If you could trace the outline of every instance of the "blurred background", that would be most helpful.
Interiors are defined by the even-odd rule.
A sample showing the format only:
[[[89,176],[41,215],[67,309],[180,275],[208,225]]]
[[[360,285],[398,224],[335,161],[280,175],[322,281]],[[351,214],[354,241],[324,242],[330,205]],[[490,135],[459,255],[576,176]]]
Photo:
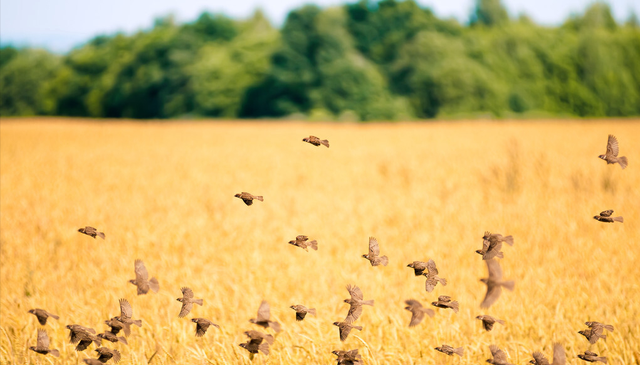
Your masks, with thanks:
[[[609,2],[496,0],[420,1],[406,0],[318,1],[318,5],[306,5],[299,0],[269,2],[233,1],[228,4],[192,0],[178,6],[167,1],[117,1],[96,5],[70,0],[52,3],[33,0],[1,1],[0,116],[48,115],[105,118],[161,119],[166,118],[276,118],[353,121],[461,118],[619,117],[640,115],[640,0],[614,0]]]

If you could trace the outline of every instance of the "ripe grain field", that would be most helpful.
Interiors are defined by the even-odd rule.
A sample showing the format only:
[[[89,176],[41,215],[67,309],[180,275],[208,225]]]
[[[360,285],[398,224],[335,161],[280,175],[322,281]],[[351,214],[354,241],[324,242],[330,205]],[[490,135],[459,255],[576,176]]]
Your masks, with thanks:
[[[589,349],[609,358],[610,365],[640,364],[640,124],[638,120],[414,123],[382,124],[313,124],[278,122],[141,122],[58,119],[5,119],[1,124],[0,238],[1,252],[0,355],[2,364],[75,364],[94,354],[94,346],[79,354],[69,342],[65,325],[75,323],[105,331],[104,320],[119,314],[118,299],[127,297],[143,327],[133,327],[128,346],[102,342],[124,354],[120,364],[146,364],[152,355],[151,364],[334,364],[332,351],[359,348],[366,364],[480,364],[490,357],[489,344],[497,344],[514,364],[527,364],[533,351],[541,350],[550,358],[554,340],[564,344],[570,364],[584,364],[576,355]],[[485,291],[486,266],[475,250],[481,248],[484,231],[513,235],[516,245],[503,247],[502,267],[506,278],[516,280],[515,292],[505,292],[489,310],[479,308]],[[245,341],[244,330],[262,329],[250,323],[262,299],[270,302],[272,317],[283,325],[269,356],[258,354],[253,361],[238,344]],[[348,311],[346,284],[357,284],[376,306],[366,308],[357,323],[365,328],[341,343],[334,322],[343,320]],[[405,299],[416,298],[426,305],[441,295],[449,295],[460,302],[460,313],[439,309],[415,328],[408,328],[410,313],[403,309]],[[45,325],[60,359],[32,352],[40,325],[27,310],[41,307],[61,317]],[[426,293],[423,277],[415,277],[407,263],[433,259],[448,284]],[[139,257],[160,284],[160,292],[139,296],[128,280],[134,278],[133,263]],[[589,319],[615,325],[615,331],[593,345],[577,333]],[[597,159],[606,149],[607,134],[617,135],[621,154],[629,158],[626,170]],[[375,236],[390,262],[387,267],[372,267],[360,256],[367,252],[368,236]],[[182,285],[190,287],[205,302],[185,318],[178,318]],[[197,339],[191,317],[205,317],[222,326]],[[319,242],[319,250],[307,252],[286,243],[302,233]],[[485,333],[475,315],[488,314],[508,321]],[[624,223],[605,224],[591,218],[607,208],[624,217]],[[432,349],[443,344],[465,347],[464,358],[450,358]],[[293,303],[317,308],[318,315],[296,323]],[[94,239],[76,231],[88,224],[106,232],[106,240]],[[310,134],[329,139],[331,148],[315,147],[300,141]],[[249,207],[233,195],[245,191],[265,197]]]

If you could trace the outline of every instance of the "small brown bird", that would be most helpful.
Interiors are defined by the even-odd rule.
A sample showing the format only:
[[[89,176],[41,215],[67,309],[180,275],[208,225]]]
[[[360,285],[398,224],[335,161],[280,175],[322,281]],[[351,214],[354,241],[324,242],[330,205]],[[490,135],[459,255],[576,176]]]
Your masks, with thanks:
[[[618,222],[623,223],[623,217],[621,216],[615,217],[611,217],[614,211],[612,210],[604,210],[606,211],[602,211],[599,215],[594,216],[593,218],[601,222],[612,223],[617,221]]]
[[[407,265],[407,267],[413,268],[415,276],[421,276],[427,268],[428,263],[423,262],[419,261],[415,261]]]
[[[436,347],[435,350],[446,354],[450,356],[453,356],[453,354],[458,354],[461,358],[463,355],[463,351],[464,351],[463,347],[454,348],[451,346],[444,344],[440,347]]]
[[[450,308],[456,313],[458,313],[459,309],[459,303],[456,301],[452,301],[450,296],[446,296],[442,295],[438,297],[438,301],[430,303],[434,306],[445,309]]]
[[[179,315],[180,319],[185,316],[192,310],[194,303],[203,306],[203,299],[194,299],[194,293],[190,288],[186,287],[182,287],[181,289],[183,296],[182,298],[177,298],[176,300],[183,303]]]
[[[358,353],[358,349],[348,351],[336,350],[332,351],[333,354],[337,356],[337,365],[350,365],[361,364],[362,357]]]
[[[125,336],[128,336],[130,333],[130,326],[127,324],[121,322],[115,317],[105,321],[105,324],[109,326],[110,328],[110,332],[115,335],[116,335],[121,331],[125,332]]]
[[[279,323],[274,321],[270,321],[270,307],[267,301],[263,300],[261,303],[257,313],[257,318],[253,318],[248,321],[252,323],[256,324],[265,328],[269,328],[269,327],[273,328],[277,332],[281,332],[281,327]]]
[[[318,250],[318,244],[316,240],[308,241],[308,237],[304,235],[298,235],[295,240],[292,240],[288,242],[290,244],[301,248],[305,250],[306,251],[308,251],[308,247],[310,247],[314,250]]]
[[[71,325],[67,325],[66,328],[70,331],[69,335],[69,339],[71,344],[77,344],[89,336],[86,335],[95,335],[96,331],[92,328],[87,327],[75,324]],[[97,345],[100,346],[100,342],[98,342]],[[89,341],[89,345],[90,343],[92,341]]]
[[[509,290],[513,291],[515,285],[515,281],[503,281],[502,278],[503,274],[499,262],[494,259],[485,260],[487,266],[489,277],[480,279],[484,283],[487,285],[487,291],[484,299],[481,304],[481,308],[489,308],[499,297],[502,291],[502,286]]]
[[[601,338],[606,340],[606,335],[602,334],[602,331],[595,330],[592,328],[587,328],[589,329],[579,331],[577,332],[587,338],[590,343],[590,344],[594,344]]]
[[[513,237],[511,236],[504,237],[499,234],[492,234],[487,231],[483,237],[483,248],[480,250],[476,250],[476,253],[483,255],[483,260],[488,260],[495,257],[504,258],[504,254],[500,251],[502,247],[503,242],[507,242],[509,245],[513,245]]]
[[[585,326],[586,325],[592,329],[600,332],[604,329],[608,330],[608,331],[613,333],[614,329],[613,325],[609,325],[593,321],[592,321],[585,322]]]
[[[77,345],[75,349],[77,351],[83,351],[88,348],[91,344],[92,342],[96,344],[97,347],[101,346],[101,342],[102,338],[91,333],[87,332],[80,332],[76,335],[80,340]]]
[[[209,320],[202,318],[192,318],[191,321],[197,324],[196,327],[196,337],[203,337],[206,332],[208,328],[212,325],[217,328],[220,328],[220,326],[216,324]]]
[[[149,279],[149,275],[147,270],[142,260],[136,259],[134,263],[134,268],[136,276],[136,279],[129,280],[130,283],[137,286],[137,294],[140,295],[147,294],[150,289],[156,293],[159,291],[159,283],[155,277]]]
[[[104,364],[110,360],[113,360],[113,362],[119,362],[121,358],[121,355],[119,351],[115,349],[110,349],[106,347],[100,347],[95,350],[99,355],[99,357],[97,360]]]
[[[97,335],[99,337],[110,342],[114,343],[119,342],[126,344],[124,345],[129,345],[125,337],[119,336],[110,331],[106,331],[103,333],[101,333]]]
[[[363,300],[363,294],[360,288],[349,284],[346,288],[351,296],[351,299],[345,299],[344,302],[350,304],[350,308],[347,316],[345,321],[351,323],[355,322],[361,315],[363,310],[363,305],[367,305],[374,306],[374,300]]]
[[[566,356],[565,351],[562,345],[558,343],[554,343],[553,361],[554,362],[550,364],[548,360],[541,351],[537,351],[532,354],[535,360],[530,360],[530,363],[536,365],[566,365]]]
[[[296,319],[297,321],[301,321],[305,318],[306,314],[310,314],[314,316],[316,316],[316,309],[314,308],[308,308],[303,305],[293,305],[289,307],[295,310],[296,314]]]
[[[608,135],[607,150],[604,155],[599,155],[598,157],[604,160],[609,164],[619,163],[619,164],[623,170],[627,167],[628,163],[627,157],[624,156],[618,157],[619,149],[617,138],[612,135]]]
[[[105,240],[105,236],[104,232],[98,232],[96,228],[90,226],[86,226],[86,227],[78,229],[78,232],[88,235],[94,238],[95,239],[96,237],[100,237]]]
[[[487,359],[486,362],[491,364],[498,365],[514,365],[512,364],[507,362],[507,356],[505,352],[500,349],[495,345],[491,344],[490,347],[489,347],[493,357],[492,359]]]
[[[379,244],[376,238],[370,236],[369,241],[369,254],[363,254],[362,257],[370,261],[372,266],[376,266],[380,265],[387,266],[388,264],[388,256],[379,256],[380,254]]]
[[[244,203],[248,206],[252,205],[254,199],[256,200],[263,201],[263,196],[255,196],[251,194],[246,192],[241,192],[243,193],[235,194],[234,196],[243,200]]]
[[[490,243],[495,241],[498,242],[506,242],[508,245],[513,246],[514,242],[514,238],[510,235],[505,237],[500,234],[491,234],[490,232],[486,231],[483,237],[483,240],[486,240],[490,242]]]
[[[266,355],[269,355],[269,345],[273,343],[274,340],[272,335],[263,334],[262,332],[251,330],[253,331],[246,331],[245,333],[249,338],[248,342],[239,344],[239,346],[245,348],[251,354],[251,358],[259,351]]]
[[[606,364],[608,362],[607,358],[602,356],[598,356],[598,354],[590,351],[585,351],[584,354],[579,354],[578,357],[583,360],[586,361],[591,362],[595,362],[597,361],[602,362]]]
[[[500,324],[505,325],[505,321],[488,315],[479,315],[475,318],[482,321],[483,326],[486,331],[491,331],[495,323],[499,323]]]
[[[413,327],[421,323],[425,316],[426,315],[432,317],[435,315],[435,311],[433,309],[425,307],[418,301],[414,299],[406,300],[404,301],[408,305],[404,308],[412,313],[412,316],[408,327]]]
[[[425,288],[427,292],[432,292],[439,281],[443,286],[448,285],[446,279],[438,277],[438,271],[436,265],[434,261],[430,259],[427,263],[427,272],[422,274],[427,278],[425,284]]]
[[[139,327],[143,326],[142,325],[142,320],[132,320],[133,312],[132,306],[130,304],[126,299],[121,298],[119,300],[121,315],[114,317],[116,320],[124,324],[125,324],[124,329],[125,335],[128,336],[130,331],[130,325],[133,324]]]
[[[36,316],[39,323],[44,326],[46,324],[48,317],[51,317],[57,320],[60,318],[56,315],[48,312],[42,309],[36,308],[28,311],[28,313],[34,314]]]
[[[29,349],[37,353],[45,355],[50,354],[55,357],[59,357],[61,355],[57,349],[49,349],[50,340],[45,330],[43,329],[38,329],[38,333],[37,342],[36,346],[29,347]]]
[[[346,320],[343,322],[334,322],[333,324],[339,328],[340,340],[344,342],[347,338],[349,334],[352,329],[356,329],[360,331],[362,331],[363,327],[361,326],[355,326],[351,324],[353,323]]]
[[[321,139],[312,135],[308,136],[310,137],[304,138],[303,137],[303,141],[311,144],[315,146],[325,145],[328,149],[329,147],[329,141],[325,139],[326,140],[321,140]]]

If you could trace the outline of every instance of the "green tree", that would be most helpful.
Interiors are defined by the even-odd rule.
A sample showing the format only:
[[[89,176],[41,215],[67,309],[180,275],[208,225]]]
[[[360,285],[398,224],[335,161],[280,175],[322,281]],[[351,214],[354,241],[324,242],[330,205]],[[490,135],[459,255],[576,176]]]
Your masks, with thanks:
[[[488,26],[504,25],[510,20],[506,9],[501,2],[501,0],[477,0],[469,23],[473,25],[478,24],[482,24]]]

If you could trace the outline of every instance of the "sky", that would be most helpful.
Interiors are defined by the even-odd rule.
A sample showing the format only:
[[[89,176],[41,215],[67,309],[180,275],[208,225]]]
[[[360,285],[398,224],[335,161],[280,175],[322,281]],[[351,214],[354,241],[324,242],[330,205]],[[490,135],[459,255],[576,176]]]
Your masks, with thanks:
[[[222,13],[231,17],[240,19],[249,17],[259,7],[276,26],[281,26],[289,11],[308,3],[316,4],[323,7],[351,2],[356,0],[157,0],[110,0],[106,1],[86,0],[0,0],[0,44],[12,44],[18,46],[33,46],[44,47],[56,52],[66,52],[73,47],[81,44],[98,35],[115,33],[121,31],[129,34],[152,26],[154,19],[171,14],[180,22],[194,21],[203,11]],[[502,0],[511,15],[516,16],[522,13],[529,15],[537,23],[547,25],[558,25],[572,13],[582,13],[593,0]],[[422,6],[431,8],[438,17],[454,17],[463,22],[467,22],[475,0],[415,0]],[[607,0],[616,19],[621,22],[625,21],[633,11],[640,16],[640,0]]]

